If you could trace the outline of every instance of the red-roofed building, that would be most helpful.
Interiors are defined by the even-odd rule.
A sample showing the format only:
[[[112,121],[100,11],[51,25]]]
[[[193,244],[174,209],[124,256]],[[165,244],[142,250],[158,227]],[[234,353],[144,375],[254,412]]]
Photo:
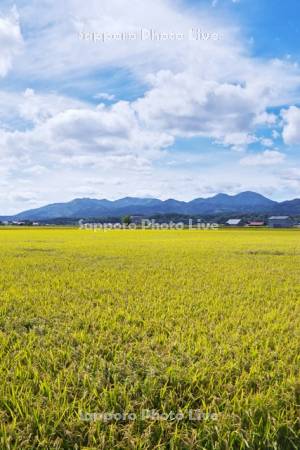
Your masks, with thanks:
[[[261,221],[251,221],[253,222],[249,222],[248,226],[251,227],[260,227],[265,226],[265,222]]]

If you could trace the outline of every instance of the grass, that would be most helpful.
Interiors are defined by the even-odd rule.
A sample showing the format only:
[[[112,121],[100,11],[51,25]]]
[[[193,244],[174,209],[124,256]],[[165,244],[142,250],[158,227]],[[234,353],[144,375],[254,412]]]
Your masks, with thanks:
[[[225,449],[300,449],[299,411],[300,407],[299,356],[300,232],[296,230],[146,231],[128,231],[94,232],[66,229],[17,229],[0,231],[0,449],[7,449]],[[84,413],[136,413],[135,420],[83,421]],[[183,420],[154,420],[141,418],[142,410],[154,410],[160,413],[183,412]],[[206,416],[200,421],[189,421],[189,410],[200,410]]]

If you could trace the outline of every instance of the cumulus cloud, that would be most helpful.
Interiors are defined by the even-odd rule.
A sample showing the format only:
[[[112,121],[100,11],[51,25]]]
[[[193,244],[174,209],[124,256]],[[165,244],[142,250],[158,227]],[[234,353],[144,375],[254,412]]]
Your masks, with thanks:
[[[38,93],[29,87],[24,92],[5,91],[0,91],[0,130],[14,131],[20,130],[32,129],[32,127],[42,123],[61,112],[71,108],[76,109],[88,108],[91,107],[84,102],[63,95],[59,95],[54,92],[46,93]]]
[[[259,137],[263,127],[271,131],[278,126],[278,115],[270,111],[283,105],[297,104],[299,100],[300,69],[290,61],[259,59],[253,56],[239,27],[228,19],[211,13],[212,9],[183,9],[182,4],[163,0],[132,0],[128,9],[124,0],[102,0],[100,8],[98,0],[68,0],[64,2],[31,0],[31,2],[20,2],[19,10],[22,24],[27,29],[25,51],[15,60],[14,69],[19,79],[30,80],[33,76],[39,86],[57,85],[61,92],[35,91],[29,84],[26,92],[0,91],[0,143],[1,175],[17,179],[23,191],[30,192],[26,184],[32,182],[34,176],[56,182],[59,196],[62,179],[57,174],[64,172],[65,183],[74,184],[74,179],[82,174],[95,171],[94,175],[120,180],[121,185],[134,171],[146,174],[138,188],[138,174],[132,175],[132,189],[145,193],[157,168],[152,166],[161,158],[177,139],[204,138],[228,148],[245,151],[250,144],[271,148],[260,153],[246,156],[239,161],[240,156],[234,155],[237,168],[275,165],[284,160],[284,154],[272,149],[272,140]],[[87,42],[79,39],[80,31],[122,32],[137,32],[142,28],[166,32],[184,32],[187,36],[190,28],[198,28],[200,23],[202,31],[217,32],[222,38],[218,40],[194,41],[187,39],[180,41],[135,41]],[[0,55],[0,75],[6,74],[22,44],[19,21],[16,13],[0,19],[0,46],[5,36],[7,52]],[[294,107],[282,112],[284,141],[289,144],[297,142],[298,108]],[[114,93],[114,79],[120,72],[134,80],[136,89],[130,101],[116,101],[123,86],[117,86]],[[165,182],[157,184],[157,191],[175,193]],[[184,189],[188,176],[182,176],[182,183],[176,190]],[[106,74],[108,81],[98,77],[102,72]],[[223,169],[215,175],[222,177]],[[77,99],[83,97],[87,93],[85,101]],[[168,184],[172,178],[169,173]]]
[[[203,136],[223,140],[226,144],[230,144],[230,136],[234,136],[233,145],[237,137],[248,133],[251,129],[252,123],[260,107],[247,89],[228,83],[221,83],[214,81],[201,80],[198,74],[187,72],[176,74],[166,72],[158,74],[153,88],[148,91],[145,96],[137,101],[134,106],[144,123],[157,128],[162,128],[180,137]]]
[[[133,0],[132,9],[125,8],[121,0],[102,0],[100,9],[97,0],[88,0],[88,8],[78,0],[71,0],[58,4],[42,15],[49,2],[37,5],[34,1],[27,8],[21,9],[23,19],[32,29],[24,57],[18,68],[29,76],[32,71],[41,78],[52,76],[68,76],[73,69],[88,74],[92,71],[115,66],[126,68],[146,87],[144,95],[130,105],[144,129],[154,132],[166,133],[174,137],[208,137],[235,149],[246,146],[255,140],[256,128],[263,125],[274,125],[277,116],[268,112],[268,108],[288,103],[291,98],[295,99],[295,93],[300,84],[300,70],[289,62],[277,60],[261,61],[251,57],[246,43],[237,27],[225,20],[221,20],[202,9],[198,12],[182,11],[165,0],[157,0],[152,6],[145,0]],[[161,41],[139,39],[133,42],[114,40],[105,43],[81,42],[78,38],[79,31],[124,32],[139,32],[143,28],[166,32],[172,31],[185,33],[185,39]],[[25,119],[40,120],[42,115],[47,116],[49,107],[38,111],[40,101],[28,90],[28,100],[19,110]],[[197,28],[200,22],[203,30],[218,32],[222,36],[221,40],[194,41],[188,38],[191,28]],[[113,93],[93,94],[96,99],[113,101]]]
[[[144,96],[135,102],[134,107],[145,124],[167,130],[176,136],[185,137],[201,136],[212,138],[227,145],[231,145],[235,148],[239,145],[246,145],[255,141],[256,127],[264,125],[274,125],[277,119],[275,115],[267,112],[268,107],[280,105],[283,100],[292,94],[289,90],[300,84],[300,71],[297,77],[294,73],[289,74],[289,68],[273,62],[266,63],[264,68],[260,63],[236,56],[233,64],[236,69],[236,73],[226,73],[226,63],[224,73],[205,73],[196,61],[192,66],[180,73],[174,73],[170,71],[161,71],[149,78],[151,86]],[[292,81],[285,90],[279,91],[278,86],[274,87],[274,77],[280,86],[285,78]],[[259,83],[253,73],[255,64],[257,70],[261,70]],[[220,59],[210,62],[220,67],[224,67]],[[240,72],[240,66],[249,68]],[[236,82],[237,77],[241,82]]]
[[[141,125],[131,104],[127,102],[119,102],[111,106],[100,105],[92,107],[90,104],[78,103],[63,97],[53,95],[49,96],[40,96],[31,91],[27,90],[21,99],[18,108],[23,117],[31,120],[32,125],[24,130],[0,130],[0,159],[7,168],[13,167],[28,173],[28,168],[37,164],[41,167],[65,167],[66,163],[72,164],[76,163],[80,167],[90,165],[105,164],[109,161],[122,164],[128,159],[134,162],[135,167],[145,165],[145,161],[150,161],[158,157],[161,151],[173,143],[173,137],[167,133],[153,130]],[[33,99],[32,103],[27,104],[28,97]]]
[[[16,8],[13,8],[8,16],[0,15],[0,46],[1,50],[0,55],[0,77],[4,77],[12,67],[14,57],[19,53],[21,49],[23,44],[23,40],[20,28],[19,19],[18,13]]]
[[[113,101],[115,99],[115,95],[106,93],[99,93],[94,96],[95,99],[100,100]]]
[[[282,134],[284,142],[288,145],[300,145],[300,108],[295,106],[291,106],[290,108],[281,111],[281,115],[283,119],[283,132]]]
[[[265,150],[264,152],[256,154],[246,156],[240,160],[240,164],[243,166],[269,166],[281,164],[284,160],[286,156],[282,153],[278,151],[274,150]]]
[[[83,102],[53,93],[45,94],[38,94],[32,89],[28,88],[18,99],[16,106],[17,110],[16,112],[23,120],[37,124],[42,123],[49,119],[70,108],[82,109],[86,106]]]
[[[272,139],[268,138],[261,138],[260,140],[261,144],[265,147],[272,147],[273,145],[274,144]]]

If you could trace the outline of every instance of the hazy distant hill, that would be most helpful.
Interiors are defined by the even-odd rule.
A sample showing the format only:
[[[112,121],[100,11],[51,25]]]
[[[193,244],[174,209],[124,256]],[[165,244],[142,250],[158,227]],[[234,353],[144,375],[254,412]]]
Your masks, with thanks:
[[[210,198],[198,198],[188,202],[178,201],[173,199],[169,199],[164,201],[153,198],[141,198],[127,197],[115,201],[111,201],[104,199],[100,200],[87,198],[78,199],[65,203],[58,203],[52,204],[39,208],[22,212],[14,216],[8,218],[12,220],[46,220],[64,218],[68,219],[89,218],[97,218],[113,216],[117,217],[127,214],[145,215],[162,214],[169,214],[169,213],[190,215],[207,214],[222,214],[231,213],[242,214],[246,213],[261,214],[278,214],[295,215],[300,214],[300,199],[279,203],[271,200],[255,192],[245,192],[232,196],[225,194],[219,194]]]

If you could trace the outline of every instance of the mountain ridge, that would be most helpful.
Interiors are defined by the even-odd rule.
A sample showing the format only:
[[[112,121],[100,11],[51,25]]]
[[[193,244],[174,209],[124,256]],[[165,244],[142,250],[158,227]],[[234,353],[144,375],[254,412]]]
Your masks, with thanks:
[[[39,208],[27,210],[11,216],[2,216],[0,219],[13,220],[43,220],[58,219],[62,218],[67,219],[76,219],[99,218],[112,216],[133,215],[176,214],[192,215],[205,214],[251,214],[278,214],[295,215],[300,214],[300,199],[296,199],[282,202],[277,202],[266,197],[258,193],[250,191],[246,191],[234,195],[230,195],[223,193],[207,198],[197,198],[188,202],[171,199],[162,200],[153,198],[125,197],[114,201],[105,199],[85,198],[77,198],[67,202],[59,202],[46,205]]]

